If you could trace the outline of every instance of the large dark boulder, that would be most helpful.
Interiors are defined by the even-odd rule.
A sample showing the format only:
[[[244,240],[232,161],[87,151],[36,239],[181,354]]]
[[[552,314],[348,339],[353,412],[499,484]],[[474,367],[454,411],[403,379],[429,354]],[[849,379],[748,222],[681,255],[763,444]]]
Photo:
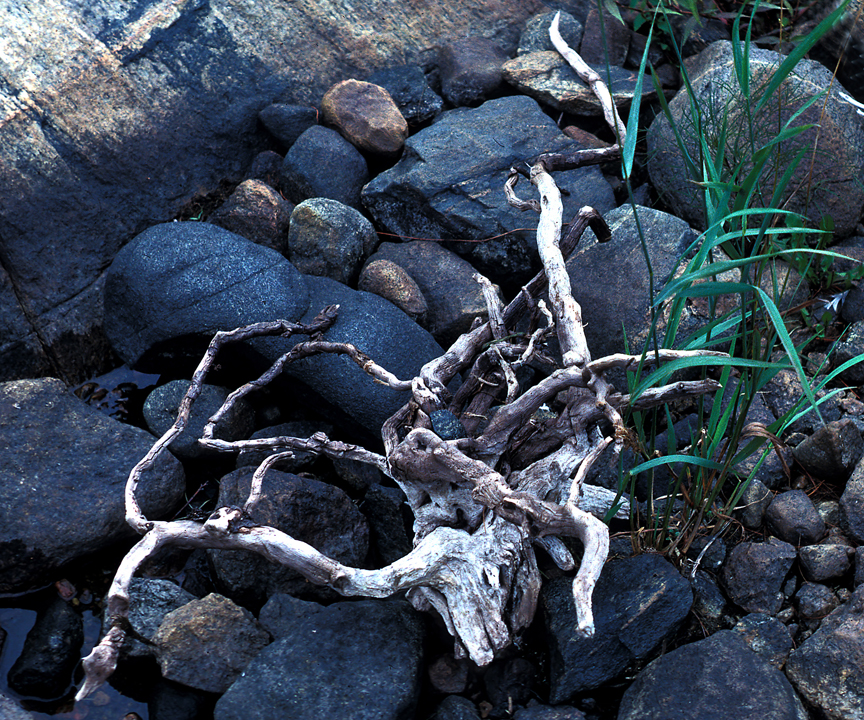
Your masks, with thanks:
[[[119,422],[90,407],[66,391],[60,380],[20,380],[0,385],[0,478],[0,593],[22,592],[51,579],[65,563],[133,539],[137,536],[125,521],[124,490],[129,471],[149,450],[155,439],[144,431]],[[145,516],[155,519],[177,507],[185,489],[184,474],[179,462],[166,452],[142,475],[137,497]]]
[[[82,379],[109,356],[101,327],[101,275],[119,249],[144,228],[172,218],[192,197],[215,190],[222,179],[239,183],[255,154],[270,142],[257,113],[274,102],[314,106],[333,83],[351,77],[365,78],[371,71],[395,63],[423,63],[442,44],[474,33],[514,48],[524,20],[542,7],[539,0],[505,0],[492,6],[482,0],[437,0],[419,5],[378,0],[333,4],[269,3],[264,9],[252,0],[156,0],[88,2],[62,0],[52,3],[3,3],[0,12],[4,50],[0,70],[0,187],[0,235],[4,239],[0,280],[0,380],[50,373]]]
[[[229,330],[255,322],[283,319],[297,321],[310,305],[304,277],[281,254],[214,225],[192,222],[158,224],[140,234],[117,255],[108,272],[105,293],[105,330],[116,353],[130,365],[137,363],[148,350],[162,345],[161,351],[173,354],[183,349],[195,354],[218,330]]]
[[[214,714],[215,720],[267,720],[278,717],[290,717],[296,720],[348,717],[358,720],[405,720],[413,718],[420,687],[420,665],[423,654],[423,630],[416,611],[403,601],[365,601],[336,603],[314,614],[298,617],[281,630],[279,639],[267,647],[246,667],[243,675],[234,683],[217,703]]]
[[[402,159],[394,167],[373,179],[363,190],[362,201],[378,224],[387,231],[410,238],[483,240],[489,241],[454,244],[453,248],[493,280],[511,283],[526,280],[539,265],[536,249],[536,233],[524,214],[508,205],[503,188],[510,168],[542,153],[578,149],[575,142],[563,134],[535,101],[521,95],[488,101],[474,110],[459,109],[441,114],[434,124],[406,140]],[[568,222],[583,205],[591,205],[603,214],[614,206],[613,191],[596,166],[556,173],[556,183],[571,194],[564,197],[564,219]],[[536,190],[526,182],[517,186],[517,192],[527,199],[536,197]]]

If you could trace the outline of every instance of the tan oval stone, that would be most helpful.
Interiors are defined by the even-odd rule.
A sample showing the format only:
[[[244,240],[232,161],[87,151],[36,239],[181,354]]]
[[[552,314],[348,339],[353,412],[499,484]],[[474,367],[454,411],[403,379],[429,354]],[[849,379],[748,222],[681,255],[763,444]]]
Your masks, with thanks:
[[[371,83],[354,80],[346,80],[335,85],[325,94],[321,104],[322,121],[336,129],[350,142],[358,148],[374,154],[392,156],[400,153],[408,133],[408,125],[392,98],[384,88]]]
[[[376,294],[388,300],[398,307],[421,325],[425,320],[428,309],[426,300],[418,285],[402,267],[389,260],[380,259],[370,262],[361,273],[358,284],[358,289]]]

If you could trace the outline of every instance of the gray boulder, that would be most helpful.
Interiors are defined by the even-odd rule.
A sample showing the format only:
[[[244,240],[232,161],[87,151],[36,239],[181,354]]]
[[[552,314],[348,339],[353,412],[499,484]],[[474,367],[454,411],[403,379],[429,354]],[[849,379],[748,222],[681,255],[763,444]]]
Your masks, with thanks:
[[[627,205],[608,212],[604,217],[612,232],[612,239],[606,243],[598,243],[592,231],[588,230],[576,251],[571,256],[566,265],[576,301],[581,305],[584,318],[588,319],[585,329],[588,346],[595,358],[624,351],[624,333],[632,349],[639,352],[650,327],[650,298],[648,269],[632,209]],[[678,266],[679,259],[696,237],[686,222],[655,209],[637,207],[641,229],[644,234],[653,271],[655,292],[659,292]]]
[[[864,190],[858,180],[864,170],[864,132],[855,108],[838,96],[843,90],[825,67],[813,61],[802,60],[757,115],[749,116],[738,92],[731,42],[719,41],[713,43],[696,57],[689,69],[692,90],[702,110],[702,136],[717,139],[726,126],[726,157],[738,161],[741,146],[761,146],[777,135],[778,123],[785,123],[810,99],[828,89],[828,99],[811,104],[793,123],[798,126],[814,123],[820,130],[813,127],[781,146],[783,156],[791,159],[799,148],[809,151],[794,173],[781,206],[785,209],[803,213],[817,223],[824,214],[832,216],[837,237],[846,237],[855,230],[864,204]],[[674,211],[695,226],[704,229],[701,191],[689,175],[683,155],[676,142],[671,124],[664,114],[658,114],[648,132],[649,171],[652,181]],[[753,47],[749,55],[750,85],[754,99],[760,86],[767,84],[784,58],[777,53]],[[692,131],[691,101],[685,88],[669,104],[671,114],[689,149],[690,157],[700,157]],[[769,162],[764,171],[764,180],[770,196],[771,178],[782,173],[788,160],[781,160],[777,169]],[[802,185],[810,189],[808,193],[791,192]],[[737,181],[741,182],[751,168],[745,167]],[[748,128],[755,128],[756,137],[748,136]],[[818,133],[818,152],[812,153]]]
[[[108,272],[105,289],[105,330],[117,354],[131,366],[140,361],[147,351],[158,345],[171,356],[185,346],[198,362],[202,348],[218,330],[229,330],[255,322],[283,319],[298,320],[309,307],[308,291],[302,275],[280,254],[214,225],[187,222],[157,225],[140,234],[117,255]]]
[[[270,469],[264,479],[263,494],[251,516],[252,522],[276,528],[296,539],[307,543],[334,560],[356,567],[362,564],[368,551],[369,533],[366,520],[343,490],[316,480]],[[296,571],[275,564],[258,554],[241,550],[207,550],[211,563],[225,594],[238,602],[251,607],[261,607],[270,595],[280,592],[294,595],[320,591],[319,587],[311,584]],[[220,479],[219,506],[242,506],[247,499],[255,467],[243,467]]]
[[[150,450],[154,439],[149,433],[119,422],[77,400],[58,380],[48,378],[40,380],[23,380],[0,384],[0,445],[6,449],[0,454],[0,585],[1,593],[22,592],[51,580],[64,564],[137,537],[125,520],[124,489],[130,469]],[[147,517],[159,518],[178,506],[186,487],[181,463],[164,453],[142,477],[136,497]]]
[[[645,554],[629,558],[613,560],[606,564],[595,588],[593,602],[596,633],[592,638],[578,637],[575,633],[574,609],[571,578],[559,578],[544,585],[541,594],[546,616],[546,630],[550,652],[550,701],[554,704],[565,702],[576,693],[597,688],[617,676],[636,660],[647,659],[656,648],[676,631],[689,613],[693,600],[690,583],[662,556]]]
[[[669,718],[699,718],[703,720],[762,720],[769,717],[773,720],[807,720],[808,716],[789,682],[780,671],[747,647],[740,637],[730,631],[722,630],[704,640],[683,646],[655,660],[639,674],[623,696],[618,716],[619,720],[665,720]]]
[[[851,720],[864,717],[864,666],[860,660],[864,654],[864,588],[859,587],[846,602],[823,619],[820,628],[791,653],[786,665],[786,674],[800,694],[811,704],[819,708],[822,715],[830,720]]]
[[[324,306],[335,304],[340,306],[338,320],[324,335],[325,340],[351,343],[400,379],[405,380],[415,377],[426,362],[444,353],[430,334],[418,326],[403,312],[386,300],[370,293],[356,291],[329,278],[306,276],[306,283],[310,290],[309,312],[300,321],[309,323]],[[293,379],[298,380],[317,395],[316,409],[331,416],[335,420],[351,421],[379,437],[382,423],[409,399],[411,392],[394,390],[376,382],[347,357],[327,354],[308,357],[286,366],[285,373]],[[267,338],[253,341],[253,346],[272,363],[299,341]]]
[[[772,537],[765,543],[744,542],[735,546],[730,553],[723,570],[722,578],[727,594],[732,601],[746,611],[775,615],[780,609],[785,598],[782,589],[784,583],[796,557],[796,552],[792,545]]]
[[[494,281],[523,282],[540,266],[536,251],[536,232],[523,213],[508,206],[502,189],[510,167],[545,153],[577,148],[531,98],[520,96],[488,101],[476,109],[445,112],[433,124],[407,139],[402,159],[392,168],[377,176],[363,190],[362,201],[378,225],[389,232],[412,238],[488,240],[484,242],[454,244],[453,248]],[[603,213],[614,207],[613,191],[597,168],[584,168],[555,174],[557,183],[571,194],[564,198],[564,217],[567,222],[586,204]],[[535,197],[532,187],[523,183],[516,190],[526,197]]]
[[[365,600],[337,603],[307,617],[298,617],[294,625],[283,628],[281,637],[261,652],[246,668],[244,673],[216,703],[214,720],[269,720],[276,717],[290,717],[296,720],[348,717],[358,720],[400,720],[414,716],[420,688],[420,673],[423,650],[422,625],[415,611],[405,602]]]

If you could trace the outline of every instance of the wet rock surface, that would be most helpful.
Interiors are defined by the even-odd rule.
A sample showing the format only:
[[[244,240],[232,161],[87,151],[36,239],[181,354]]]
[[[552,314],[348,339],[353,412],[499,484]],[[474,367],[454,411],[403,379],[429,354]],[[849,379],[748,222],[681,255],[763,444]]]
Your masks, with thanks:
[[[418,699],[423,630],[415,611],[403,602],[368,601],[337,603],[284,627],[280,637],[261,652],[216,704],[215,720],[262,720],[286,713],[299,720],[332,716],[390,719],[412,717]]]
[[[806,720],[808,715],[788,680],[782,673],[746,646],[739,637],[729,631],[721,631],[708,638],[677,649],[652,662],[637,678],[624,694],[619,715],[620,720],[658,720],[671,717],[697,717],[715,720],[757,719],[767,717],[789,720]]]
[[[546,616],[546,630],[551,652],[551,685],[550,698],[553,703],[565,702],[578,692],[594,689],[622,673],[635,660],[645,659],[667,638],[675,632],[689,612],[693,601],[693,595],[688,582],[661,556],[641,555],[636,557],[609,561],[594,591],[596,635],[592,638],[581,638],[575,635],[572,582],[564,578],[544,585],[542,600]]]
[[[65,564],[135,538],[135,534],[125,521],[124,488],[129,471],[148,450],[154,439],[149,433],[114,420],[72,396],[58,379],[12,381],[0,385],[0,433],[5,450],[0,455],[0,519],[0,592],[23,592],[46,582]],[[164,456],[145,474],[137,499],[151,517],[160,517],[176,508],[185,490],[183,467],[173,457]]]

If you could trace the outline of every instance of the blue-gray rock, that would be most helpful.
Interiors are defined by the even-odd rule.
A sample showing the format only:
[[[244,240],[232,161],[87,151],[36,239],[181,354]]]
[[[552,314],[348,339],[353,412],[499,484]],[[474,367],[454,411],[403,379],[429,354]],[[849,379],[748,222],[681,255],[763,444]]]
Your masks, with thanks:
[[[580,710],[571,706],[564,706],[530,705],[530,706],[516,710],[513,716],[513,720],[586,720],[587,716]]]
[[[199,354],[202,340],[206,342],[219,330],[229,330],[256,322],[281,319],[298,320],[309,308],[308,292],[302,275],[280,254],[216,226],[194,222],[156,225],[139,235],[118,253],[107,274],[105,293],[105,330],[117,354],[132,366],[152,347],[172,343],[182,346],[188,335],[195,337],[194,352]]]
[[[593,638],[577,637],[571,578],[562,577],[544,585],[541,595],[546,617],[546,631],[550,653],[550,701],[554,704],[565,702],[576,693],[599,687],[621,673],[634,661],[647,659],[656,648],[676,631],[689,613],[694,598],[688,581],[662,556],[645,554],[629,558],[612,560],[604,566],[593,595],[594,618],[596,631]]]
[[[761,181],[766,189],[771,186],[772,173],[783,171],[799,149],[807,151],[808,161],[798,165],[780,202],[785,209],[807,215],[815,224],[826,214],[832,218],[837,237],[846,237],[856,229],[864,202],[864,190],[858,180],[864,167],[864,132],[855,108],[840,97],[843,88],[832,79],[831,72],[815,61],[802,60],[763,106],[755,111],[757,92],[748,100],[742,100],[736,78],[731,41],[713,42],[692,61],[688,68],[694,99],[683,89],[669,103],[670,114],[692,158],[699,142],[692,130],[691,106],[694,101],[702,112],[701,137],[724,138],[726,157],[736,156],[739,147],[753,143],[759,147],[776,135],[772,120],[778,118],[778,103],[782,104],[783,118],[790,118],[816,95],[821,100],[811,105],[794,121],[794,127],[816,124],[790,140],[779,168],[766,166]],[[661,112],[652,123],[647,134],[649,159],[648,168],[652,182],[674,212],[702,230],[705,225],[702,192],[692,181],[703,177],[691,178],[683,152],[679,147],[669,119]],[[757,88],[768,82],[784,57],[772,51],[754,48],[749,56],[750,88]],[[810,179],[811,191],[801,194],[792,190]],[[810,154],[818,132],[819,152]],[[718,152],[718,148],[709,147],[709,153]],[[827,90],[827,97],[822,100],[820,95]]]
[[[490,97],[497,91],[502,81],[501,67],[507,58],[498,44],[486,38],[478,37],[469,37],[444,45],[439,52],[438,62],[443,96],[453,106],[465,106],[478,104]]]
[[[821,583],[804,582],[795,594],[794,599],[799,619],[806,627],[813,628],[818,627],[821,621],[825,617],[841,603],[838,597],[831,589]]]
[[[291,215],[287,247],[287,255],[294,266],[305,274],[328,277],[344,284],[349,284],[357,279],[362,261],[373,252],[379,241],[371,222],[355,209],[335,200],[320,197],[307,199],[295,207]]]
[[[197,690],[160,678],[150,692],[147,701],[147,709],[149,720],[194,720],[206,716],[212,706],[212,694]],[[134,716],[130,718],[128,713],[126,717],[130,720],[137,720]]]
[[[840,505],[843,531],[858,545],[864,544],[864,460],[860,460],[855,468],[845,487],[840,500]]]
[[[725,614],[727,610],[727,601],[713,576],[700,568],[690,579],[691,587],[694,593],[693,613],[698,619],[699,624],[709,632],[719,630],[725,621]]]
[[[773,720],[807,720],[808,716],[791,685],[781,672],[748,648],[738,636],[730,631],[721,631],[706,639],[680,647],[653,661],[639,674],[623,696],[618,715],[618,720],[667,720],[671,718],[699,718],[703,720],[762,720],[769,717]]]
[[[0,480],[0,593],[23,592],[55,578],[55,574],[64,564],[137,536],[125,521],[124,489],[130,469],[150,450],[154,440],[150,433],[116,421],[74,397],[58,379],[9,381],[0,387]],[[137,497],[145,515],[157,519],[176,508],[186,488],[181,464],[167,452],[141,477]]]
[[[305,618],[324,610],[325,606],[315,602],[303,600],[284,593],[275,593],[262,608],[259,614],[259,622],[269,632],[273,638],[278,640],[285,634],[290,634],[294,626]]]
[[[417,612],[403,601],[367,601],[338,603],[297,622],[292,629],[261,652],[217,703],[214,714],[215,720],[270,720],[275,717],[290,717],[294,720],[316,720],[341,717],[357,720],[401,720],[414,717],[420,686],[423,634]]]
[[[253,522],[278,529],[296,539],[308,543],[327,556],[350,566],[359,567],[366,558],[369,542],[367,521],[343,490],[320,481],[270,469],[265,477],[262,487],[263,495],[250,516]],[[323,589],[310,583],[295,571],[275,564],[258,554],[242,550],[208,550],[209,557],[224,593],[243,605],[258,608],[272,595],[278,592],[286,592],[294,595],[315,593]],[[242,506],[247,499],[255,467],[243,467],[223,477],[219,484],[219,506]]]
[[[221,595],[211,594],[204,598],[194,600],[167,614],[153,638],[162,676],[190,687],[212,693],[223,692],[239,677],[251,659],[270,642],[270,637],[250,613]]]
[[[435,720],[480,720],[480,716],[474,703],[467,698],[456,695],[450,695],[440,703],[434,716]]]
[[[420,67],[416,65],[402,65],[388,67],[377,71],[367,78],[368,82],[376,84],[384,88],[389,93],[407,122],[411,125],[418,125],[434,117],[441,112],[443,105],[442,98],[430,88],[425,75]]]
[[[589,348],[595,358],[624,351],[624,332],[632,348],[640,348],[651,326],[649,276],[642,245],[632,208],[623,206],[605,214],[604,218],[612,231],[612,240],[606,243],[598,243],[590,228],[566,265],[576,301],[581,305],[583,317],[587,319],[585,330]],[[649,208],[637,207],[641,231],[644,235],[652,265],[655,293],[659,291],[677,267],[677,261],[696,236],[687,223],[666,213]]]
[[[794,647],[794,643],[789,629],[778,619],[762,613],[750,613],[743,618],[731,629],[740,636],[751,650],[761,656],[777,669],[782,670],[789,655]]]
[[[169,580],[152,578],[133,578],[130,587],[129,624],[137,635],[149,641],[153,638],[166,614],[196,599],[194,595]],[[122,657],[137,658],[154,656],[155,647],[151,644],[147,644],[136,638],[127,635],[121,650]],[[107,630],[108,612],[106,607],[103,613],[103,631]]]
[[[405,496],[401,489],[378,485],[371,485],[364,496],[363,509],[371,529],[371,542],[382,564],[389,564],[407,555],[413,548],[412,538],[408,531],[403,511],[406,505]]]
[[[461,422],[451,411],[445,409],[441,409],[430,412],[430,419],[432,426],[432,430],[444,440],[455,440],[467,437],[464,427]]]
[[[351,343],[401,380],[409,380],[417,375],[423,364],[444,353],[430,335],[391,303],[373,294],[357,291],[327,278],[307,276],[306,283],[310,290],[310,310],[302,320],[309,323],[323,307],[332,304],[340,305],[337,322],[323,335],[325,340]],[[398,391],[377,383],[348,358],[336,355],[318,355],[289,364],[284,372],[302,382],[325,401],[316,409],[332,414],[341,413],[378,437],[383,423],[411,397],[409,391]],[[261,339],[253,344],[272,363],[297,342],[276,339]]]
[[[796,557],[794,546],[772,537],[766,543],[743,542],[737,545],[731,551],[723,569],[722,579],[729,599],[747,612],[760,612],[774,616],[780,609],[784,600],[782,588]]]
[[[286,148],[290,148],[303,132],[318,123],[318,112],[315,107],[280,103],[274,103],[262,109],[258,114],[258,118],[272,135]]]
[[[213,457],[216,453],[200,445],[198,441],[209,418],[221,408],[230,393],[226,388],[204,384],[192,407],[186,427],[168,446],[169,450],[179,458],[187,460],[209,455]],[[148,428],[156,437],[161,437],[176,421],[181,403],[191,384],[186,380],[175,380],[154,389],[144,402],[143,415]],[[245,399],[241,398],[217,425],[213,437],[230,440],[247,439],[253,428],[254,410]]]
[[[782,540],[796,546],[801,545],[814,544],[823,538],[826,532],[826,526],[809,496],[802,490],[793,489],[776,495],[766,510],[765,516],[766,524],[772,533]]]
[[[756,530],[762,527],[764,519],[764,514],[774,497],[770,490],[757,478],[753,478],[744,489],[738,504],[738,509],[734,510],[735,517],[739,519],[744,527],[751,530]]]
[[[536,15],[529,19],[520,37],[517,55],[538,51],[556,51],[549,36],[549,29],[556,12],[544,12]],[[562,37],[571,48],[576,49],[580,46],[584,29],[581,23],[569,12],[561,12],[559,19],[559,31]]]
[[[854,549],[846,545],[836,544],[819,544],[799,548],[799,560],[804,577],[808,580],[814,582],[835,581],[840,579],[848,573],[852,565],[852,559],[854,555]]]
[[[334,130],[317,125],[305,130],[286,154],[280,174],[280,188],[288,199],[296,204],[310,198],[320,197],[333,199],[353,207],[360,207],[360,190],[370,177],[366,161],[357,149]]]
[[[488,313],[480,285],[473,277],[476,271],[468,262],[438,243],[423,241],[411,241],[402,243],[385,242],[380,245],[375,253],[369,258],[368,264],[380,260],[390,261],[406,272],[420,290],[427,306],[425,318],[421,323],[443,345],[448,347],[463,333],[469,331],[475,317],[486,318]]]
[[[317,423],[301,420],[281,424],[264,428],[251,434],[250,439],[262,439],[278,437],[288,437],[309,438],[314,432],[321,431],[328,435],[332,433],[332,427],[325,424]],[[313,453],[301,450],[293,450],[294,456],[278,461],[273,467],[282,471],[294,473],[311,465],[315,460],[317,456]],[[237,468],[250,466],[256,468],[270,455],[281,451],[278,450],[242,450],[237,457]]]
[[[11,668],[7,676],[10,689],[22,695],[50,699],[59,698],[72,683],[72,673],[79,660],[84,638],[83,618],[63,600],[56,598],[38,614],[35,625],[28,633],[21,653]]]
[[[531,98],[516,96],[487,101],[480,108],[442,113],[433,124],[407,139],[402,159],[392,168],[377,176],[363,190],[362,201],[380,228],[405,237],[417,238],[477,240],[495,238],[484,242],[456,244],[452,247],[491,279],[512,284],[529,278],[540,262],[536,254],[536,230],[527,222],[524,214],[508,206],[502,190],[510,167],[545,153],[577,148]],[[591,205],[603,213],[615,207],[612,189],[597,168],[586,168],[555,174],[559,186],[571,192],[564,200],[564,221],[569,221],[583,205]],[[523,182],[516,189],[525,198],[536,197],[532,187]]]
[[[847,720],[864,717],[864,664],[860,661],[864,654],[864,587],[858,587],[846,602],[823,619],[820,628],[791,653],[786,665],[786,675],[806,701],[819,709],[820,713],[831,720]]]
[[[859,429],[851,419],[845,419],[828,423],[818,428],[815,433],[807,437],[793,449],[793,454],[796,461],[811,474],[835,483],[842,483],[849,477],[864,453],[864,440]]]
[[[21,707],[19,702],[4,694],[0,693],[0,716],[7,720],[35,720],[35,716]]]

